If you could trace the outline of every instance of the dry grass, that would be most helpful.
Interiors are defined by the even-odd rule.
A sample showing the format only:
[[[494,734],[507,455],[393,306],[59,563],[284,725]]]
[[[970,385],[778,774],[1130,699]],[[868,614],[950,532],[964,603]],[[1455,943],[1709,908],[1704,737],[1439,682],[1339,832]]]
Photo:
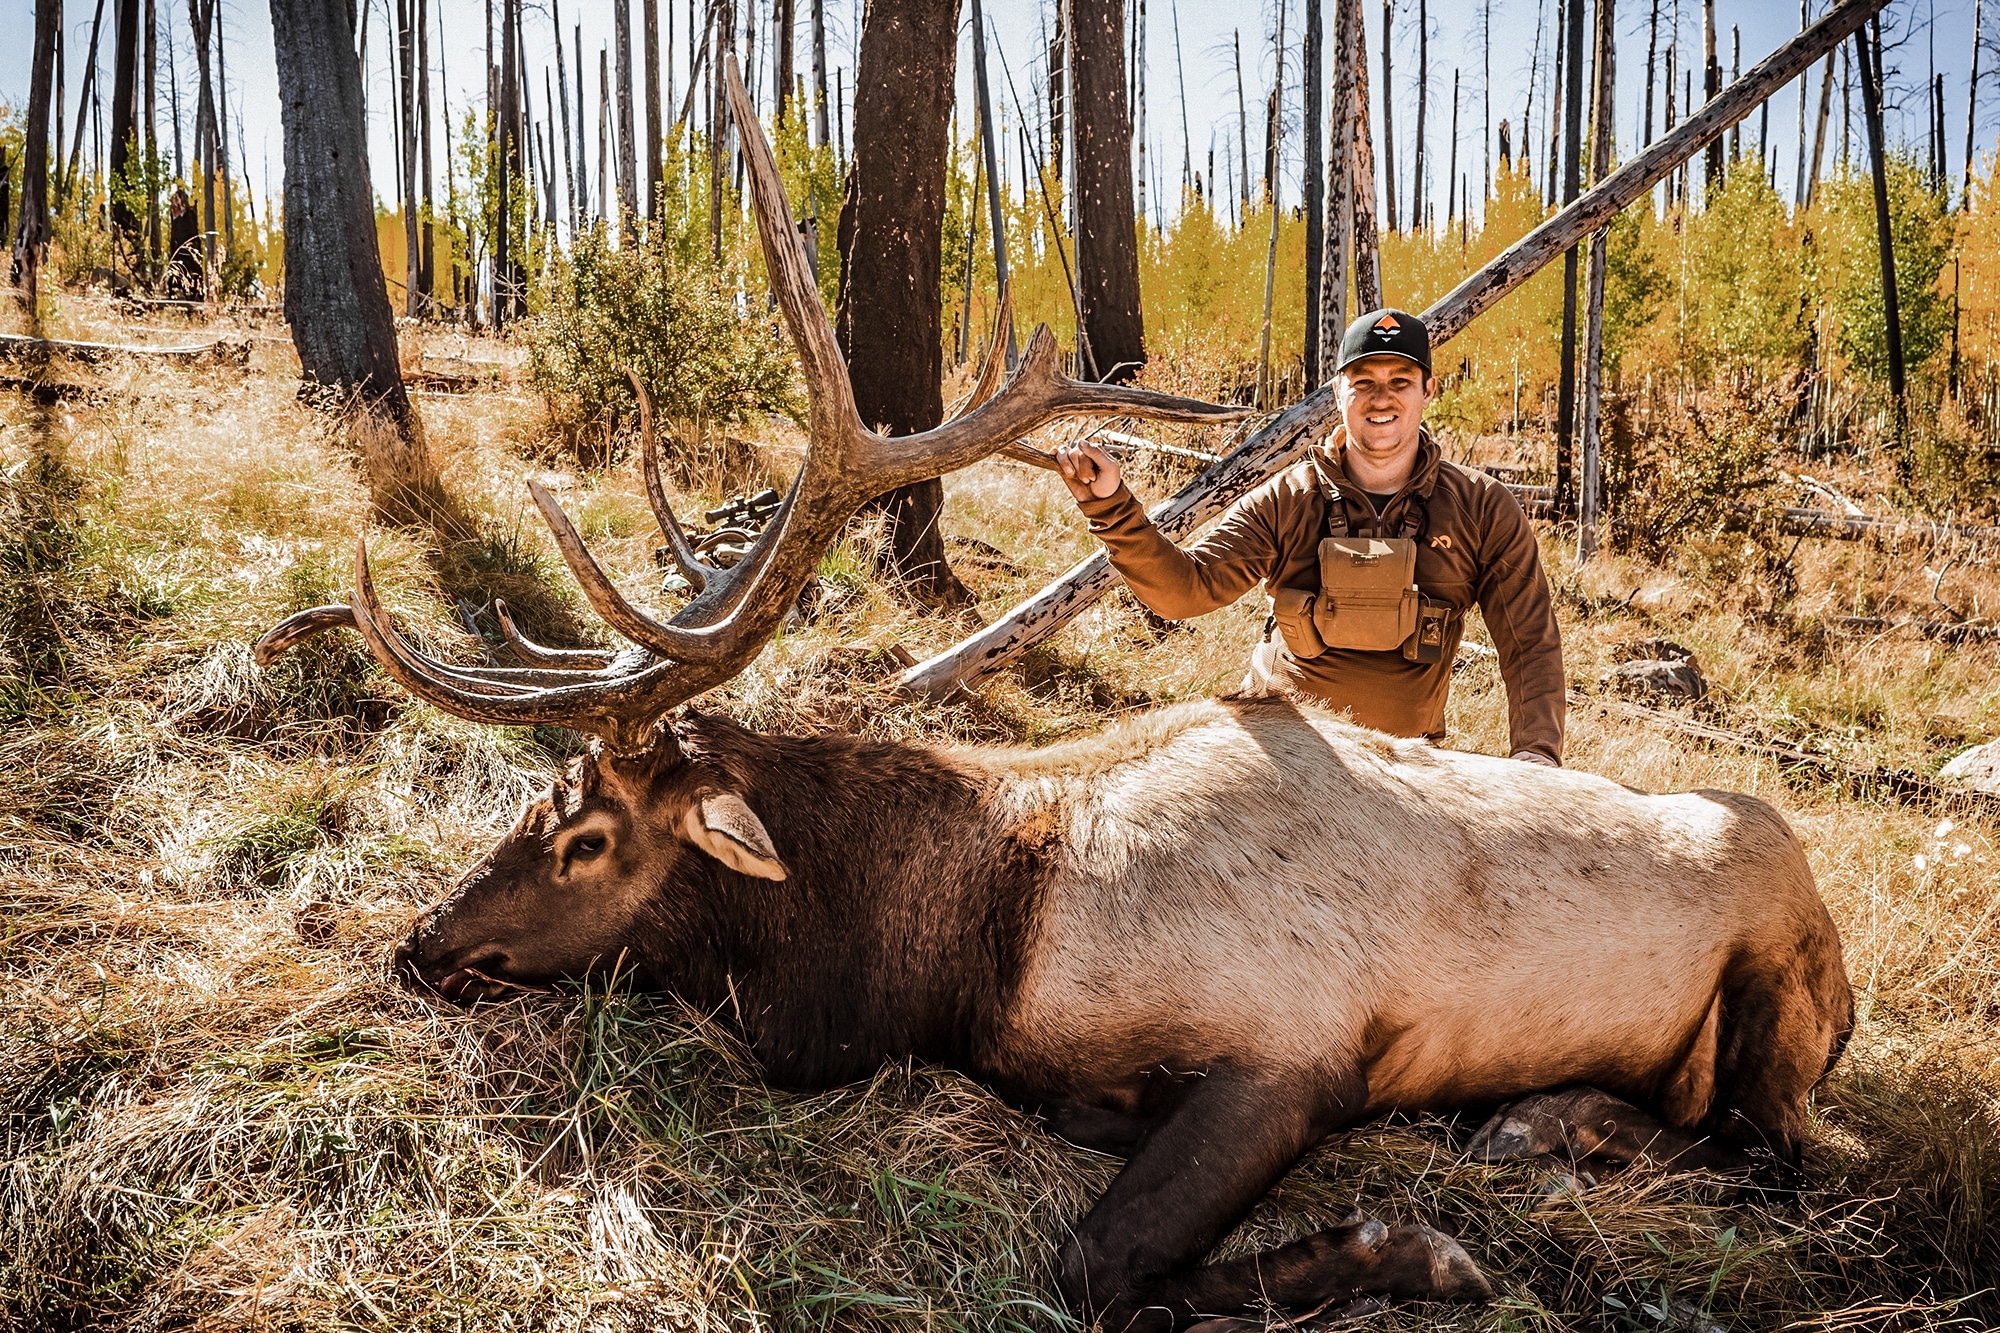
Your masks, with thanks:
[[[555,484],[602,558],[638,593],[655,588],[650,523],[632,468],[574,476],[537,462],[536,409],[518,386],[423,401],[432,448],[479,531],[440,545],[425,533],[377,528],[340,433],[293,403],[286,349],[257,342],[251,372],[90,370],[99,398],[46,409],[0,396],[0,1008],[0,1323],[25,1329],[1060,1328],[1046,1274],[1054,1245],[1116,1165],[1056,1142],[961,1076],[915,1066],[813,1097],[773,1092],[713,1017],[611,985],[458,1014],[389,983],[389,943],[563,758],[567,736],[467,726],[408,701],[335,639],[258,675],[244,645],[275,618],[344,588],[354,536],[367,530],[387,596],[419,638],[468,656],[492,591],[541,606],[542,624],[596,637],[524,501],[523,474]],[[1788,780],[1763,761],[1578,710],[1571,762],[1650,789],[1722,786],[1764,794],[1796,822],[1844,935],[1864,1017],[1852,1050],[1820,1097],[1803,1193],[1766,1199],[1642,1172],[1553,1198],[1533,1172],[1470,1166],[1455,1151],[1468,1127],[1429,1121],[1375,1126],[1327,1143],[1228,1243],[1245,1250],[1363,1208],[1387,1218],[1433,1220],[1463,1238],[1505,1293],[1484,1310],[1397,1308],[1373,1320],[1384,1328],[1665,1328],[1908,1328],[1999,1323],[2000,1199],[2000,896],[1992,816],[1895,807]],[[1774,602],[1764,555],[1734,538],[1692,544],[1666,569],[1607,560],[1579,576],[1551,542],[1575,684],[1588,688],[1632,641],[1665,634],[1695,647],[1717,686],[1714,714],[1852,755],[1928,769],[1996,728],[1994,647],[1824,634],[1810,617],[1910,613],[1929,595],[1909,552],[1815,542],[1794,555],[1796,591]],[[875,579],[865,530],[825,561],[826,613],[782,638],[713,704],[770,729],[844,728],[915,739],[1047,740],[1099,726],[1110,712],[1231,687],[1261,617],[1249,603],[1161,636],[1112,598],[974,702],[918,708],[886,691],[891,640],[921,654],[962,631],[914,612]],[[991,544],[959,562],[989,616],[1090,549],[1072,505],[1045,473],[991,463],[951,479],[950,531]],[[1455,744],[1494,752],[1504,744],[1504,702],[1491,662],[1469,661],[1454,696]],[[134,331],[72,302],[69,333]],[[1995,604],[1990,576],[1975,567],[1946,588]],[[694,509],[742,483],[717,473],[683,499]],[[795,434],[763,442],[781,470]]]

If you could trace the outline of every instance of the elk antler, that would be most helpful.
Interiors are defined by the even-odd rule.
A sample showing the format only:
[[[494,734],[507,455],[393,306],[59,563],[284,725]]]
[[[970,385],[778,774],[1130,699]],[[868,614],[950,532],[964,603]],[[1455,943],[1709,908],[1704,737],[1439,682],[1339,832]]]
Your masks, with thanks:
[[[637,381],[647,495],[677,563],[699,594],[666,623],[645,614],[619,593],[547,490],[532,481],[529,489],[578,583],[598,614],[647,653],[563,658],[522,638],[502,612],[506,635],[533,668],[452,667],[421,652],[400,638],[375,593],[364,540],[357,546],[353,605],[305,611],[273,628],[257,644],[260,663],[319,630],[349,624],[360,633],[384,670],[411,692],[446,711],[472,720],[506,724],[557,724],[600,736],[613,750],[632,752],[655,742],[657,721],[674,707],[725,681],[748,664],[782,623],[823,553],[855,512],[874,496],[969,465],[997,451],[1047,457],[1018,443],[1021,436],[1068,415],[1122,416],[1168,422],[1226,422],[1248,414],[1244,409],[1125,387],[1075,381],[1062,374],[1055,337],[1043,326],[1032,335],[1017,371],[1001,385],[999,353],[989,356],[965,411],[935,430],[890,439],[866,428],[858,412],[845,364],[797,233],[774,158],[732,56],[725,70],[731,107],[738,126],[771,287],[799,356],[808,399],[809,447],[782,505],[743,559],[724,570],[705,564],[690,549],[660,486],[649,399]]]

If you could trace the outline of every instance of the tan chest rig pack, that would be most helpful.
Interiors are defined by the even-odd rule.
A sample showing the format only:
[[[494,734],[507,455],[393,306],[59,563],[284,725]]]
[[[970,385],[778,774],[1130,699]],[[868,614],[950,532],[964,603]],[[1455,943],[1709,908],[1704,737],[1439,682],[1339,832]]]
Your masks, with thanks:
[[[1315,463],[1314,473],[1327,506],[1327,534],[1318,545],[1320,584],[1314,591],[1283,587],[1272,593],[1272,617],[1294,658],[1313,659],[1333,648],[1383,652],[1399,649],[1405,659],[1425,664],[1441,661],[1446,628],[1452,609],[1449,603],[1422,594],[1415,573],[1418,546],[1427,521],[1427,509],[1416,496],[1406,500],[1395,536],[1352,536],[1340,491]]]

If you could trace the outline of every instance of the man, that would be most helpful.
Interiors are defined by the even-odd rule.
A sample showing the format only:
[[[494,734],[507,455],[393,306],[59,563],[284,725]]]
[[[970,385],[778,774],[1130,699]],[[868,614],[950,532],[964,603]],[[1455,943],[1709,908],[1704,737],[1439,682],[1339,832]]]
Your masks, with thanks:
[[[1370,727],[1396,735],[1443,739],[1446,696],[1467,608],[1478,605],[1494,642],[1509,702],[1510,753],[1517,759],[1559,767],[1564,739],[1566,685],[1558,629],[1533,530],[1517,500],[1491,476],[1445,461],[1420,419],[1437,392],[1427,331],[1417,316],[1383,309],[1356,319],[1342,338],[1336,371],[1341,424],[1300,463],[1237,502],[1207,536],[1184,552],[1160,534],[1121,479],[1117,463],[1095,443],[1059,449],[1056,456],[1072,494],[1134,594],[1159,616],[1183,620],[1232,603],[1262,580],[1274,611],[1245,685],[1259,691],[1283,682]]]

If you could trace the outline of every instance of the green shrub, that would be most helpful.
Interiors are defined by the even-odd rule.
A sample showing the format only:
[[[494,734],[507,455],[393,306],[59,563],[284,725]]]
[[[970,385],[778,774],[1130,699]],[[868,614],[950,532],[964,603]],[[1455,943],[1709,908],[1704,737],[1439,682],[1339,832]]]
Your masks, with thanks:
[[[531,382],[545,399],[551,422],[567,447],[585,464],[609,463],[618,429],[633,420],[636,406],[624,369],[633,366],[646,386],[663,432],[689,441],[701,439],[710,426],[744,422],[760,411],[799,416],[801,407],[788,343],[760,294],[740,299],[713,270],[684,261],[667,245],[640,244],[614,249],[604,227],[581,236],[569,255],[556,261],[542,280],[535,314],[526,324]]]

